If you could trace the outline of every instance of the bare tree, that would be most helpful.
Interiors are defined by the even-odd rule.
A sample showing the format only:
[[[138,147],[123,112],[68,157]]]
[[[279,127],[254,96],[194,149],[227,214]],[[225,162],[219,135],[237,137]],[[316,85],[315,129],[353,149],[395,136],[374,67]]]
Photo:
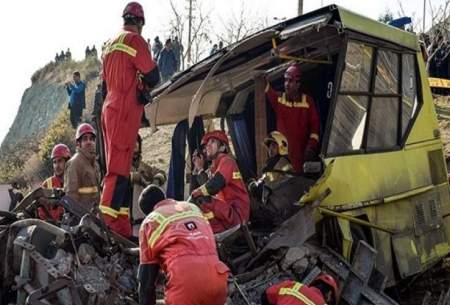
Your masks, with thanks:
[[[188,65],[194,64],[199,61],[202,56],[206,51],[207,47],[207,43],[209,40],[209,34],[211,25],[210,16],[210,12],[205,10],[202,5],[201,0],[190,0],[191,7],[186,9],[183,4],[183,7],[175,5],[174,0],[170,0],[170,2],[172,13],[172,17],[169,23],[170,32],[173,36],[177,36],[183,46],[181,53],[181,64],[183,69]],[[187,25],[191,24],[191,29],[190,41],[188,36],[189,29]],[[191,62],[187,62],[190,53]]]
[[[244,38],[268,26],[268,22],[267,18],[263,18],[259,16],[255,13],[251,11],[245,6],[245,2],[243,1],[240,6],[238,14],[232,13],[227,20],[221,20],[224,29],[222,33],[217,34],[218,39],[223,41],[226,44],[231,44]]]
[[[438,6],[433,6],[430,0],[428,0],[428,6],[424,7],[424,16],[418,18],[416,12],[411,14],[412,23],[410,31],[417,33],[420,35],[427,48],[428,58],[426,64],[427,71],[429,71],[430,65],[434,60],[436,56],[439,52],[443,52],[447,54],[450,50],[450,0],[446,0]],[[403,6],[403,0],[397,0],[398,7],[397,16],[407,16]],[[422,24],[425,19],[427,20],[431,20],[431,26],[427,31]]]
[[[443,52],[447,55],[450,51],[450,0],[446,0],[444,3],[437,7],[432,7],[431,1],[429,2],[430,12],[432,23],[431,29],[424,35],[425,42],[427,46],[428,56],[427,64],[426,66],[428,71],[431,63],[439,52]]]

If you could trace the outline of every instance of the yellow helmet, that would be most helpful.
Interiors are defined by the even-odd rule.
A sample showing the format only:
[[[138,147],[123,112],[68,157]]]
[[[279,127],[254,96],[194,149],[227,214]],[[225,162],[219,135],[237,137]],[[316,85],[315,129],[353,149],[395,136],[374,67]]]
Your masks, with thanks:
[[[287,139],[281,132],[277,131],[272,131],[269,135],[264,141],[264,143],[267,147],[270,143],[270,142],[274,142],[278,144],[279,150],[279,154],[282,155],[288,155],[288,143]]]

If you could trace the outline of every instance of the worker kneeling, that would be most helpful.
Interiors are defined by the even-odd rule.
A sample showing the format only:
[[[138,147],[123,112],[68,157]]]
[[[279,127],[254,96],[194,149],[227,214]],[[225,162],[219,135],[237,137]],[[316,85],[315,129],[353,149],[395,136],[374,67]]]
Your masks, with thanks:
[[[140,256],[140,263],[138,275],[139,285],[139,301],[141,305],[156,304],[155,284],[160,266],[167,275],[168,280],[165,292],[165,305],[221,305],[225,304],[227,295],[227,278],[229,270],[218,258],[214,236],[208,221],[204,218],[200,209],[195,204],[166,199],[163,191],[155,185],[149,185],[142,193],[139,199],[139,205],[143,213],[147,215],[141,226],[139,234]]]
[[[217,130],[205,134],[200,144],[205,145],[206,154],[206,158],[212,162],[210,175],[204,172],[198,175],[205,175],[206,182],[192,192],[191,196],[199,205],[205,216],[209,221],[214,233],[220,233],[234,226],[247,222],[250,215],[250,199],[245,185],[243,181],[236,161],[229,155],[230,149],[227,135],[223,131]],[[203,161],[194,159],[195,172],[203,170]],[[196,157],[202,158],[200,155]]]
[[[338,297],[338,285],[335,279],[331,276],[327,274],[321,274],[314,280],[310,286],[307,286],[291,280],[284,281],[268,288],[263,294],[261,298],[261,305],[324,305],[326,304],[331,305],[336,305]]]

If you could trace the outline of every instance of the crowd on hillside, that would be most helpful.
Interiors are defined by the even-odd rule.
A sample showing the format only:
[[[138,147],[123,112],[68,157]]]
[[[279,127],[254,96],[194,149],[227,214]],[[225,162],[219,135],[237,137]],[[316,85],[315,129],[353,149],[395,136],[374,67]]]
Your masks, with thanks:
[[[72,55],[70,49],[69,47],[65,53],[62,49],[60,53],[56,53],[55,58],[55,63],[61,63],[66,61],[70,61],[72,59]]]
[[[181,67],[181,61],[184,48],[178,37],[170,38],[166,38],[164,45],[161,43],[159,36],[156,36],[152,45],[149,38],[147,41],[149,48],[154,60],[157,62],[161,76],[162,81],[168,80],[175,72],[179,72]]]

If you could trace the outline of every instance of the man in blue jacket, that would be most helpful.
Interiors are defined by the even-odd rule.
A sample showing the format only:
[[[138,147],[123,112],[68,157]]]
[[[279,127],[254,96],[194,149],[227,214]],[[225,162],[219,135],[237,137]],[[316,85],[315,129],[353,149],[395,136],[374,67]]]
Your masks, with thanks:
[[[81,120],[82,112],[85,107],[85,91],[86,87],[84,82],[80,78],[80,74],[77,70],[73,74],[73,82],[67,82],[65,85],[67,92],[69,96],[69,103],[68,107],[70,110],[70,120],[73,128],[76,129]]]
[[[172,46],[171,39],[167,39],[165,45],[164,49],[159,53],[158,64],[159,69],[161,74],[161,77],[163,82],[168,80],[175,72],[177,67],[177,63],[174,52],[172,49]]]

